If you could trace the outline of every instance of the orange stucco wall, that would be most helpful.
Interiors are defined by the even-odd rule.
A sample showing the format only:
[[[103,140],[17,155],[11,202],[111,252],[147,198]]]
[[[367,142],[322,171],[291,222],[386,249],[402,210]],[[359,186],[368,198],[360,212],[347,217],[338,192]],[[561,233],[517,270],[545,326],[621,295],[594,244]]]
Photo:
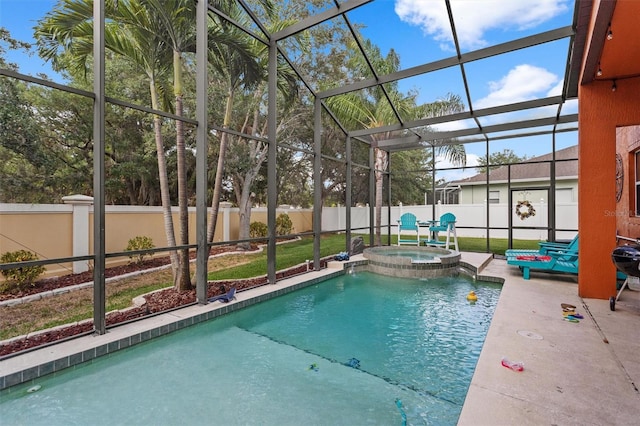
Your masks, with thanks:
[[[584,297],[606,299],[616,294],[615,270],[610,255],[616,244],[617,221],[629,220],[629,203],[616,203],[615,190],[615,172],[616,136],[618,127],[640,124],[640,78],[631,78],[616,81],[617,90],[612,92],[612,81],[596,81],[584,86],[579,86],[579,183],[579,296]],[[627,179],[624,187],[629,187]]]

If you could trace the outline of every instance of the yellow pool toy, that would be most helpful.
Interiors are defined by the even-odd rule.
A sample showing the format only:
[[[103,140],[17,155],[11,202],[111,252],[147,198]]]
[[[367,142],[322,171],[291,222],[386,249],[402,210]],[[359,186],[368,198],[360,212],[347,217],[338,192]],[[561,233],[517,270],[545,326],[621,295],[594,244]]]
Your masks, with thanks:
[[[467,300],[469,301],[473,301],[473,302],[477,301],[477,296],[474,291],[470,291],[468,295],[467,296]]]

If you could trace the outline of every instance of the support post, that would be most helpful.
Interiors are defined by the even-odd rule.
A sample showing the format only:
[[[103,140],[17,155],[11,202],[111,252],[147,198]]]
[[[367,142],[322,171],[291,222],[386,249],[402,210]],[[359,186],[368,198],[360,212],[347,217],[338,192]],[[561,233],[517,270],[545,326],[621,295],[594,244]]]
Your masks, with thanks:
[[[73,210],[72,217],[72,255],[76,257],[89,255],[89,210],[94,201],[93,197],[78,194],[62,197],[63,203],[72,205]],[[89,271],[89,263],[86,260],[82,261],[73,261],[73,273],[76,274]]]
[[[321,115],[322,107],[321,100],[316,97],[314,104],[314,157],[313,170],[314,192],[313,227],[314,240],[313,245],[314,270],[320,270],[320,242],[322,226],[322,175],[321,177],[322,163],[321,153],[322,147],[322,133]]]
[[[93,37],[94,41],[93,48],[93,68],[94,76],[93,89],[94,93],[93,114],[93,149],[94,171],[93,180],[94,202],[94,266],[93,305],[94,333],[101,335],[106,333],[105,251],[105,190],[104,186],[105,170],[105,42],[104,34],[105,22],[105,0],[96,0],[93,5],[94,23]]]
[[[370,146],[369,151],[369,166],[370,170],[369,179],[369,224],[370,242],[370,246],[374,246],[376,242],[375,241],[375,234],[374,230],[375,224],[375,215],[376,193],[375,175],[376,171],[375,166],[375,148],[372,146]]]
[[[208,33],[207,28],[208,2],[204,0],[198,0],[196,15],[196,113],[198,124],[196,135],[196,242],[197,246],[196,269],[196,296],[198,304],[205,304],[207,300],[207,265],[209,253],[209,248],[207,238],[207,164],[208,144],[207,95]]]
[[[275,39],[271,39],[269,46],[268,81],[268,135],[267,184],[268,189],[267,198],[267,217],[268,231],[267,270],[267,279],[270,284],[276,284],[276,218],[277,196],[277,177],[276,173],[277,161],[277,80],[278,76],[277,71],[277,43]]]
[[[230,241],[230,209],[232,205],[230,202],[220,202],[220,209],[223,215],[223,241]]]
[[[352,195],[352,173],[353,169],[352,164],[352,144],[351,137],[347,135],[346,142],[346,179],[345,183],[347,190],[345,198],[345,211],[346,221],[345,225],[346,229],[346,251],[351,254],[351,217]]]

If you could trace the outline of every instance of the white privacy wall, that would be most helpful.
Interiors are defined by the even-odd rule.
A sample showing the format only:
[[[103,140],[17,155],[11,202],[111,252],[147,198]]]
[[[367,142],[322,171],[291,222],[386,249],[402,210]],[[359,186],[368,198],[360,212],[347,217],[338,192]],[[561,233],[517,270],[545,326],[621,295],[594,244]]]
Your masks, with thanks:
[[[548,205],[543,202],[532,203],[536,214],[522,221],[515,213],[515,204],[511,207],[504,203],[489,204],[489,227],[494,229],[490,230],[490,238],[508,238],[508,218],[511,214],[515,239],[533,239],[546,240],[548,223]],[[457,235],[469,237],[486,237],[487,213],[486,204],[439,204],[435,206],[435,220],[443,214],[450,212],[456,216]],[[556,229],[567,229],[571,231],[560,231],[556,234],[558,239],[570,239],[577,233],[578,223],[578,203],[557,203],[556,208]],[[402,214],[408,212],[415,214],[420,221],[434,220],[433,205],[416,205],[412,206],[391,206],[391,214],[392,234],[396,232],[395,225]],[[322,213],[322,231],[336,231],[346,229],[346,207],[324,207]],[[351,207],[351,225],[352,229],[369,227],[369,207]],[[382,226],[388,225],[387,216],[387,209],[383,208]],[[543,229],[519,229],[521,228],[545,228]],[[368,233],[366,229],[356,232]]]

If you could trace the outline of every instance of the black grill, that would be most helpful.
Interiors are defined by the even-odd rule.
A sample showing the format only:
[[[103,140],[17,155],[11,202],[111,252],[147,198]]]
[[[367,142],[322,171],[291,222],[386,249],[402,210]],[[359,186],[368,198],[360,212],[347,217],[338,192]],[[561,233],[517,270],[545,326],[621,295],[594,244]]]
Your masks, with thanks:
[[[614,264],[618,270],[630,276],[640,277],[640,245],[625,245],[623,246],[619,246],[614,249],[611,256]]]

